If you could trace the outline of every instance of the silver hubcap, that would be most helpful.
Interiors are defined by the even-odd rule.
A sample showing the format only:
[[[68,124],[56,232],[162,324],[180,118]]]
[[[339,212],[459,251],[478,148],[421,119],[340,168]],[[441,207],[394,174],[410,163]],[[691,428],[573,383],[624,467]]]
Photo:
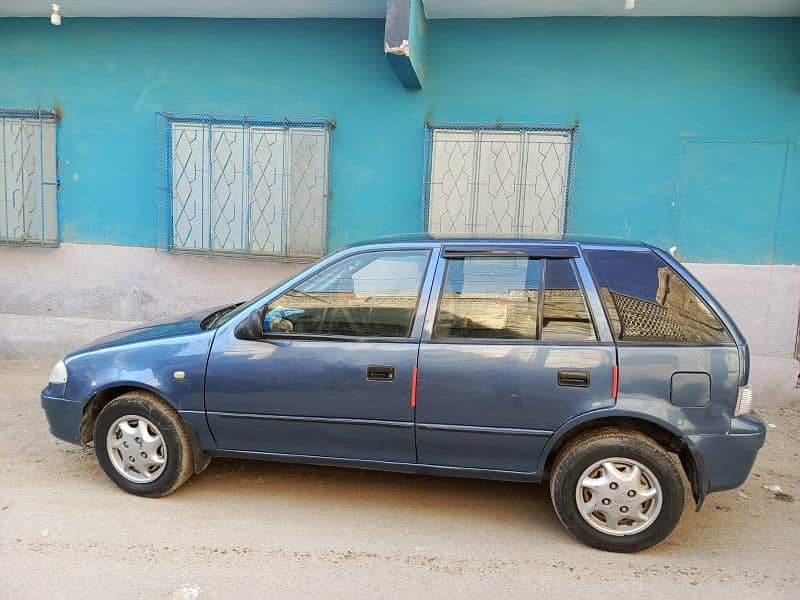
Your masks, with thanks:
[[[585,470],[579,479],[576,491],[576,502],[581,515],[593,528],[607,534],[618,536],[631,535],[642,531],[650,526],[656,519],[662,507],[662,492],[660,484],[652,472],[645,466],[637,461],[627,458],[615,457],[598,461]]]
[[[147,483],[155,480],[162,474],[167,461],[167,450],[161,432],[152,422],[145,418],[137,415],[126,415],[116,420],[109,429],[107,436],[107,451],[114,468],[124,477],[130,481],[137,483]]]

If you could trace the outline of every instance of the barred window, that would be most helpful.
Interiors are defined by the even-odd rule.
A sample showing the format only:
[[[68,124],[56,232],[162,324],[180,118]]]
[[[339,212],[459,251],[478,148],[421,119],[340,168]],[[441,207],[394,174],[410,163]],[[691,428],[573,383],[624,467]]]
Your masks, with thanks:
[[[327,223],[329,123],[322,121],[301,122],[163,115],[159,115],[159,162],[163,165],[158,184],[158,245],[173,252],[269,257],[300,260],[317,258],[324,254]]]
[[[506,126],[499,128],[430,125],[427,132],[428,157],[425,210],[425,219],[428,231],[435,233],[470,233],[528,236],[564,233],[568,199],[572,148],[574,128],[532,128],[520,126]]]
[[[51,246],[58,245],[57,210],[58,179],[57,170],[57,119],[55,114],[36,110],[0,109],[0,243]]]

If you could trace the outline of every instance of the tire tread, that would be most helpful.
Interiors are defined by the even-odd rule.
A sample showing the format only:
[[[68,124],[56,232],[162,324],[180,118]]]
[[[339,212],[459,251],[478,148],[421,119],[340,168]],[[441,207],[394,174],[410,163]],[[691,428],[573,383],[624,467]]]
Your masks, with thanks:
[[[94,438],[95,442],[95,451],[100,460],[100,452],[106,452],[105,443],[106,433],[98,431],[100,426],[104,421],[103,415],[123,403],[128,404],[134,412],[139,412],[152,420],[152,415],[156,411],[167,420],[169,426],[176,436],[179,448],[178,459],[179,463],[175,476],[168,486],[164,487],[157,486],[151,489],[141,489],[131,486],[140,484],[130,484],[117,478],[106,469],[102,460],[101,465],[110,477],[119,487],[128,492],[147,497],[162,497],[172,493],[186,482],[194,472],[194,467],[191,438],[186,425],[176,409],[167,401],[155,394],[142,390],[135,390],[123,394],[110,401],[99,414],[95,424]],[[167,429],[163,434],[167,436],[171,430]]]

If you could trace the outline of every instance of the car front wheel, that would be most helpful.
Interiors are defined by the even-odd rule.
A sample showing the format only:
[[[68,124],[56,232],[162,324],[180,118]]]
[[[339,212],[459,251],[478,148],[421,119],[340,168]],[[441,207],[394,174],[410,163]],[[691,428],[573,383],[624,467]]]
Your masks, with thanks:
[[[558,517],[570,532],[588,545],[604,550],[620,552],[635,552],[653,546],[665,538],[675,527],[682,513],[684,502],[684,488],[677,468],[663,448],[648,438],[635,432],[607,430],[580,437],[563,449],[556,460],[551,479],[551,497]]]
[[[169,494],[185,482],[193,473],[192,451],[190,439],[185,425],[175,409],[161,398],[145,392],[134,391],[122,395],[109,402],[99,414],[95,424],[94,435],[95,450],[99,463],[107,475],[123,490],[140,496],[157,497]]]

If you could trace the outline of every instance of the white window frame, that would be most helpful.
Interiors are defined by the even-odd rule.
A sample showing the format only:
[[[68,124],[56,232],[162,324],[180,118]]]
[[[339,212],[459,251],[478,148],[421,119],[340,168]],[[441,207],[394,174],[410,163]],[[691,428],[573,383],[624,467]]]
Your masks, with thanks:
[[[492,125],[429,123],[426,129],[426,155],[423,209],[423,228],[432,233],[452,234],[473,233],[483,235],[525,236],[558,235],[567,232],[577,126],[563,126],[514,124]]]

